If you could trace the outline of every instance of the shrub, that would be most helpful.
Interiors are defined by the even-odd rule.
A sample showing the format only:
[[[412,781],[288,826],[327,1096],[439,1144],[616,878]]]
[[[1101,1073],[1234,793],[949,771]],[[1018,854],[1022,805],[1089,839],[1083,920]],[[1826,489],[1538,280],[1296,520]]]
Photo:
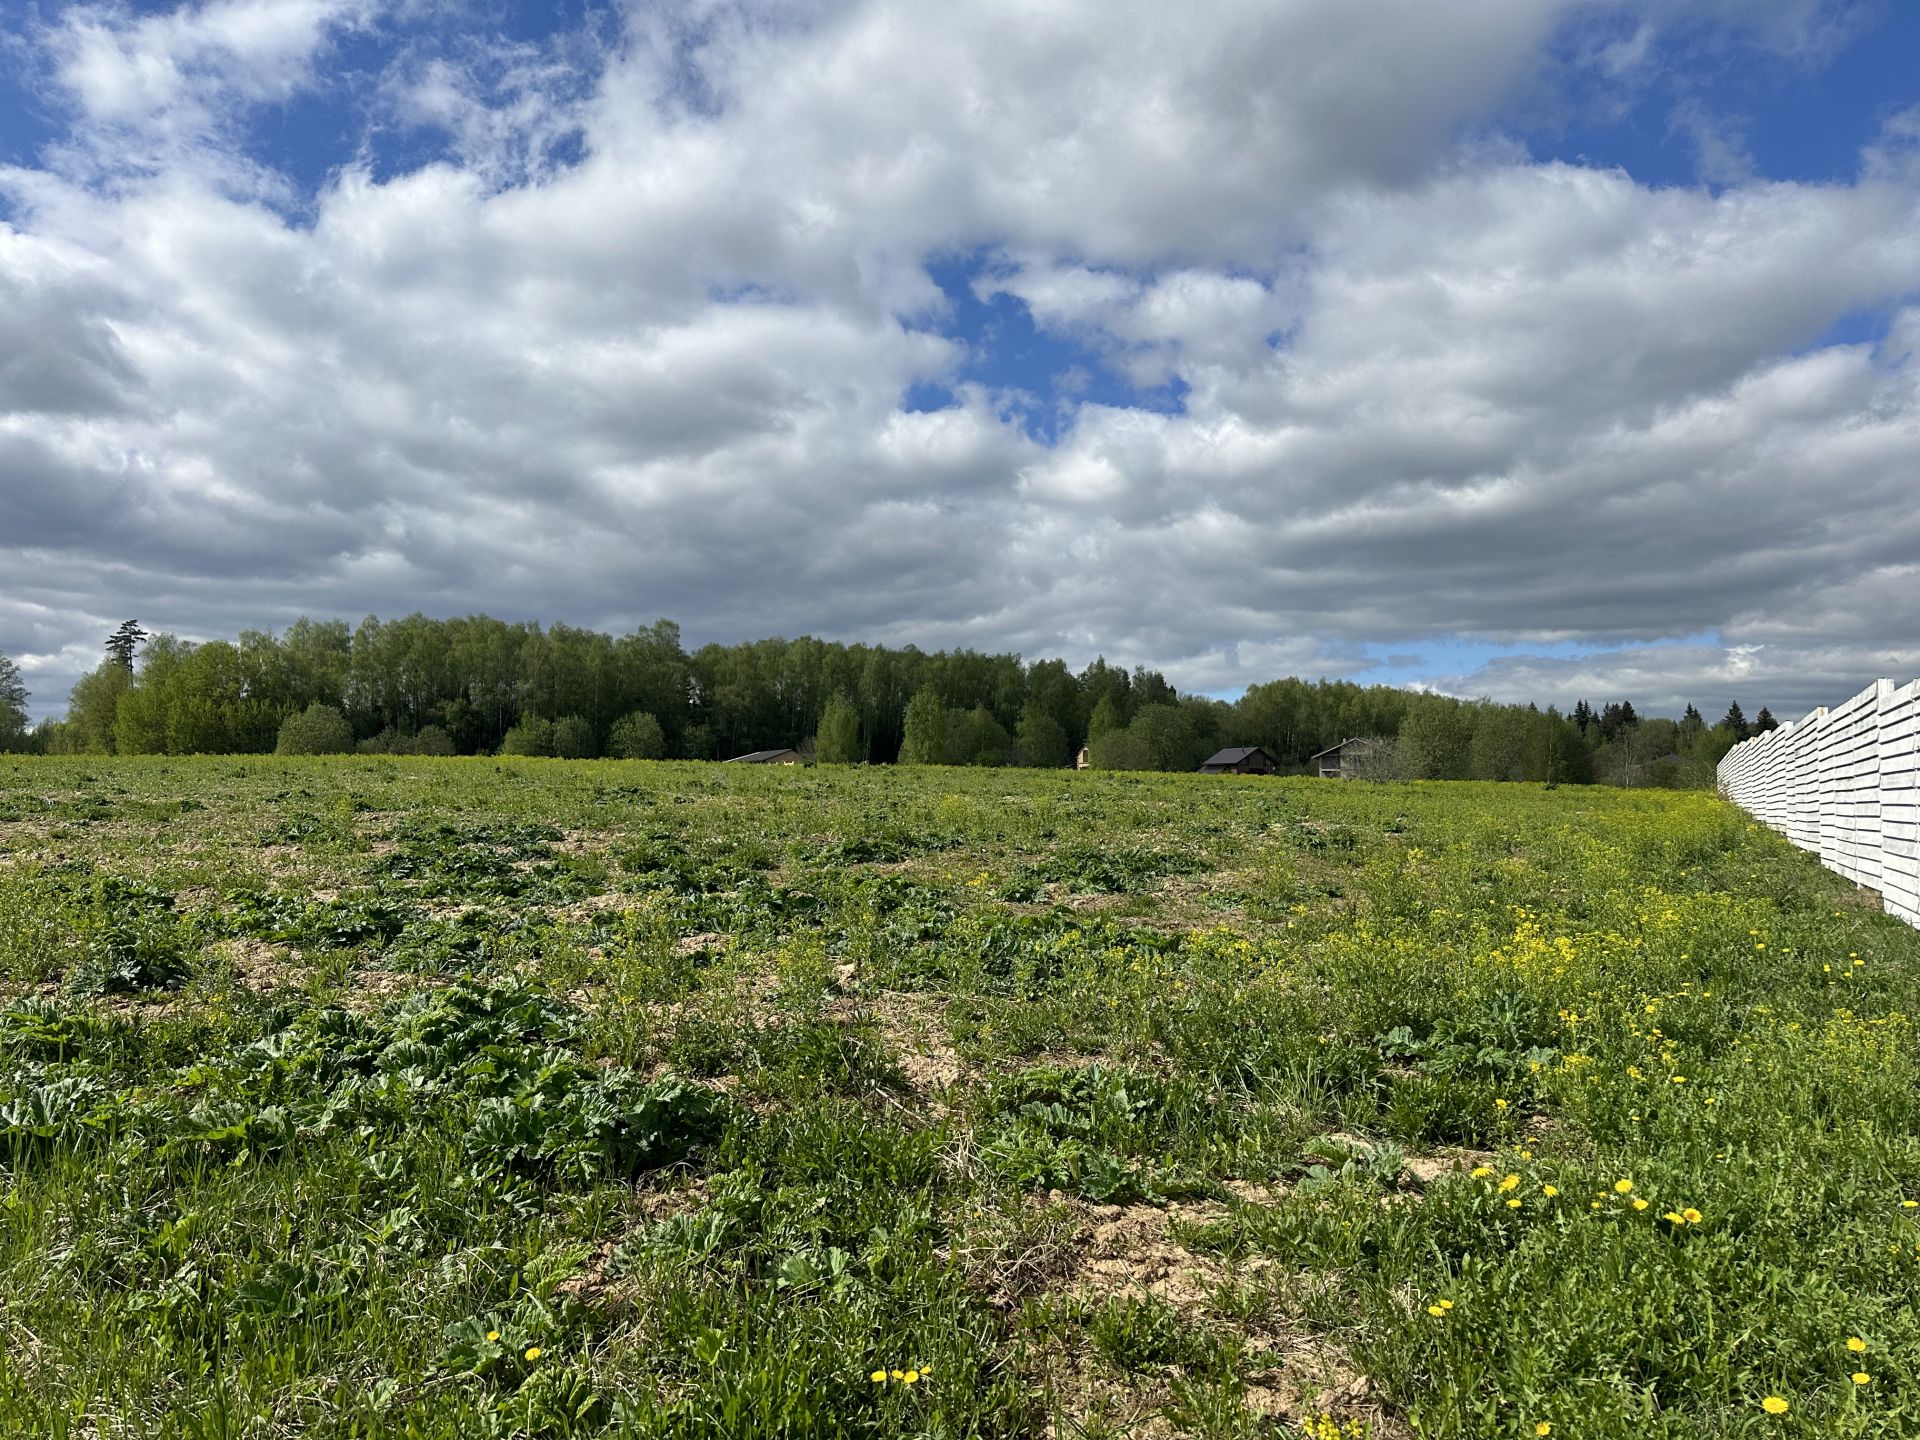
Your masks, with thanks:
[[[585,720],[577,716],[566,716],[557,721],[553,727],[552,754],[564,758],[593,758],[598,750],[592,728]]]
[[[500,746],[502,755],[523,756],[552,756],[555,752],[555,728],[552,722],[529,716],[507,731]]]
[[[303,711],[288,715],[279,728],[276,753],[283,755],[315,755],[351,753],[355,747],[352,732],[346,717],[335,707],[316,702]]]
[[[450,734],[441,726],[429,725],[422,728],[412,742],[411,752],[418,755],[443,757],[456,755],[456,748]]]
[[[666,755],[666,741],[663,730],[655,716],[646,712],[633,712],[616,722],[610,731],[607,753],[611,758],[630,759],[661,759]]]

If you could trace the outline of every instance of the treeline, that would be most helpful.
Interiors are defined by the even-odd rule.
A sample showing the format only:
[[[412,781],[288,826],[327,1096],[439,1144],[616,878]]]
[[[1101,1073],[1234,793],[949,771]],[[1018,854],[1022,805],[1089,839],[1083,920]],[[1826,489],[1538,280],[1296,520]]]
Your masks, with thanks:
[[[1746,723],[1736,706],[1721,726],[1707,727],[1690,706],[1685,721],[1641,720],[1626,703],[1560,712],[1338,681],[1282,679],[1252,686],[1234,703],[1180,693],[1157,672],[1096,661],[1076,672],[1061,660],[1024,661],[1019,655],[839,644],[804,637],[685,649],[678,627],[667,619],[618,637],[569,626],[506,622],[482,615],[443,620],[417,615],[391,621],[298,621],[283,632],[245,631],[236,640],[194,644],[126,622],[108,641],[105,661],[73,687],[67,716],[28,732],[18,673],[0,660],[0,730],[13,692],[17,747],[56,753],[297,753],[484,754],[711,759],[793,745],[823,762],[1063,766],[1084,747],[1094,768],[1189,771],[1226,745],[1260,745],[1284,769],[1302,769],[1316,752],[1351,737],[1372,737],[1370,772],[1386,777],[1659,784],[1711,783],[1713,765]]]

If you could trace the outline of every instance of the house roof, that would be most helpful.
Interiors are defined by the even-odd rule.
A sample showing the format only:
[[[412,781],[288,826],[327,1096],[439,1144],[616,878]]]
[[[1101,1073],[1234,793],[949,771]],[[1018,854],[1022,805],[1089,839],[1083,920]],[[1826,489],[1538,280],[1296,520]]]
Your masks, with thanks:
[[[1263,748],[1256,747],[1234,747],[1221,750],[1204,762],[1204,766],[1230,765],[1239,763],[1256,754],[1265,755]]]
[[[756,751],[731,758],[727,763],[768,763],[776,758],[799,753],[790,747]]]
[[[1337,754],[1347,745],[1355,743],[1356,737],[1350,737],[1311,756],[1310,760],[1318,760],[1326,756]]]

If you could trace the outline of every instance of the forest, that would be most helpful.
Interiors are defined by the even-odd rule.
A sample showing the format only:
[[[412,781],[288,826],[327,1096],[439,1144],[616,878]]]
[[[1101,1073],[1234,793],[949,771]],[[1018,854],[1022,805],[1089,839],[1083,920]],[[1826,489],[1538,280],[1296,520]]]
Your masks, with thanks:
[[[417,614],[394,620],[298,620],[283,631],[245,630],[235,640],[194,643],[126,621],[108,640],[102,663],[73,687],[66,717],[28,726],[25,688],[16,665],[0,655],[0,749],[62,754],[351,753],[722,759],[753,750],[794,746],[821,763],[1066,766],[1084,745],[1093,769],[1189,771],[1223,745],[1261,745],[1284,770],[1300,771],[1317,751],[1351,737],[1381,738],[1380,778],[1475,779],[1680,786],[1707,785],[1727,747],[1775,722],[1764,708],[1751,725],[1736,703],[1712,726],[1691,704],[1680,720],[1640,717],[1629,702],[1576,706],[1572,713],[1341,681],[1282,678],[1252,685],[1235,701],[1180,693],[1158,672],[1095,661],[1076,672],[1060,659],[778,638],[686,650],[678,625],[664,619],[624,635],[474,615],[441,620]]]

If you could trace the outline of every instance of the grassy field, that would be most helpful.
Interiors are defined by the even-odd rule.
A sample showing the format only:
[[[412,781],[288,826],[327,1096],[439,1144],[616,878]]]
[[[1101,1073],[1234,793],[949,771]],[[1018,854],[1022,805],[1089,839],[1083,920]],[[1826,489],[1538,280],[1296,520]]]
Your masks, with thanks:
[[[673,764],[253,759],[0,761],[0,1432],[8,1436],[1164,1435],[1642,1437],[1920,1435],[1920,938],[1729,807],[1703,794],[986,771],[797,771]]]

